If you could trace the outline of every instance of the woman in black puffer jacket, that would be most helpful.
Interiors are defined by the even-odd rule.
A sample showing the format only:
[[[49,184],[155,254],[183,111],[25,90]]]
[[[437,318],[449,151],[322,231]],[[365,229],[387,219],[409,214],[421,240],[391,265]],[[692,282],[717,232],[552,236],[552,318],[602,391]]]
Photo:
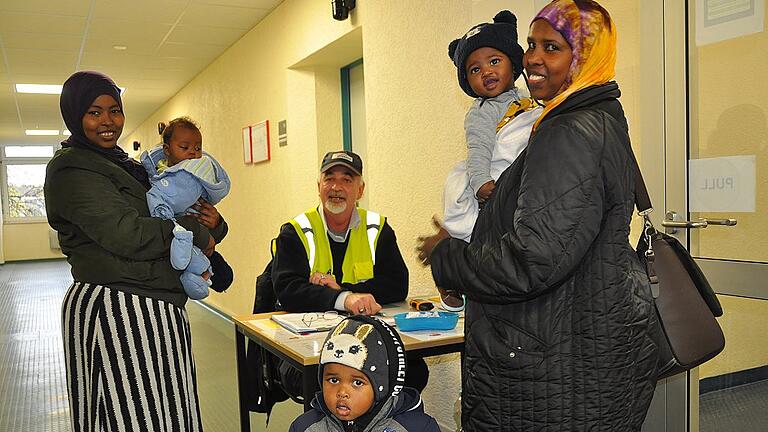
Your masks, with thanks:
[[[438,286],[466,294],[465,349],[462,376],[462,423],[466,431],[639,431],[655,389],[657,349],[652,337],[657,328],[648,279],[627,239],[634,206],[633,157],[618,87],[613,80],[616,51],[616,29],[606,10],[591,0],[556,0],[545,7],[532,21],[524,61],[532,97],[543,101],[545,109],[535,125],[526,151],[499,179],[494,194],[478,218],[470,244],[448,237],[443,229],[422,247],[422,257],[431,262],[433,276]]]

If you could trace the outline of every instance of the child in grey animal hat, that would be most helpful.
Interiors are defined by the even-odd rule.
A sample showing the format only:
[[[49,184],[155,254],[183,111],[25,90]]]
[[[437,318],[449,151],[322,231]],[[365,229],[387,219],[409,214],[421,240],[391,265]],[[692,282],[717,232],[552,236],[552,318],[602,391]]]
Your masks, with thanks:
[[[321,388],[311,403],[312,409],[298,417],[291,425],[290,431],[327,432],[346,432],[387,431],[391,432],[414,431],[438,432],[439,428],[434,418],[426,414],[419,394],[415,389],[404,386],[406,369],[406,359],[404,346],[396,330],[378,318],[359,315],[347,318],[330,331],[321,349],[319,372]]]

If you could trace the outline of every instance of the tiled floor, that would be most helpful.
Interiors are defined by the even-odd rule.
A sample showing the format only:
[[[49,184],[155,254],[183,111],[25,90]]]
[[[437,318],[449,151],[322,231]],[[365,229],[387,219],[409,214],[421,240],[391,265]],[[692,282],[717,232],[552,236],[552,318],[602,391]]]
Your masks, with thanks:
[[[68,264],[60,261],[50,261],[24,264],[7,264],[0,266],[0,431],[69,431],[69,415],[60,327],[60,305],[65,290],[71,280]]]
[[[71,282],[68,264],[63,260],[38,262],[0,264],[0,432],[70,432],[68,402],[66,388],[60,327],[60,307],[65,290]],[[236,368],[234,350],[234,330],[231,323],[195,302],[190,302],[187,307],[192,327],[194,355],[196,359],[202,415],[206,432],[239,432],[239,417],[237,407]],[[268,431],[286,431],[293,419],[301,413],[301,407],[297,404],[286,402],[277,406],[271,418]],[[252,431],[265,431],[263,415],[251,414]]]
[[[766,380],[711,392],[700,397],[700,432],[708,432],[736,431],[741,432],[761,432],[768,431],[768,382]]]

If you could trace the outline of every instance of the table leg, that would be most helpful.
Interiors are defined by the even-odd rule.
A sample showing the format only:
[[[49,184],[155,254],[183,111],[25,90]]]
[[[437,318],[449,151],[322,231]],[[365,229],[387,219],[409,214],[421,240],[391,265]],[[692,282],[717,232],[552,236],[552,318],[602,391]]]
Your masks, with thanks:
[[[247,385],[246,342],[247,337],[235,328],[235,337],[236,347],[238,387],[239,397],[239,406],[240,416],[241,432],[250,432],[250,415],[247,403]]]
[[[306,412],[311,409],[311,402],[315,394],[319,390],[318,375],[318,365],[310,365],[303,368],[302,378],[303,382],[302,384],[304,403],[304,411]]]

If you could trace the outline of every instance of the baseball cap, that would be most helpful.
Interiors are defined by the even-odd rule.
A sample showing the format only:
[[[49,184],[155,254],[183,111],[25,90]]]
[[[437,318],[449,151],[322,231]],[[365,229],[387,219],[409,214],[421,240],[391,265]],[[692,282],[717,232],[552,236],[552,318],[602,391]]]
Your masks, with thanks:
[[[322,161],[320,171],[322,173],[335,166],[342,165],[347,167],[358,175],[362,176],[363,168],[362,160],[359,155],[350,151],[340,150],[342,151],[334,151],[326,153]]]

